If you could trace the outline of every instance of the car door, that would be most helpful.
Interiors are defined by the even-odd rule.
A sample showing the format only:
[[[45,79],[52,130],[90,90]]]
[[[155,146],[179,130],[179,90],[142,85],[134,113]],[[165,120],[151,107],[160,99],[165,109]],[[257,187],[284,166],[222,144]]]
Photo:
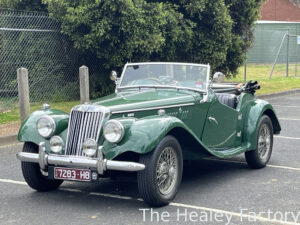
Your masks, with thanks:
[[[205,144],[209,147],[214,148],[226,149],[234,147],[238,133],[237,134],[238,113],[236,110],[226,105],[222,104],[216,99],[211,103],[207,116],[202,136],[202,140],[204,144]]]

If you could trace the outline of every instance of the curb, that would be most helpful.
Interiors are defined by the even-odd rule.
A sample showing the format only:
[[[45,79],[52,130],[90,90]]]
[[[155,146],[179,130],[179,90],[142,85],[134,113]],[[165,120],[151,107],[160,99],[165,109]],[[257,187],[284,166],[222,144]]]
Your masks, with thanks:
[[[13,134],[15,135],[1,136],[0,137],[0,146],[3,146],[15,144],[19,143],[17,139],[17,134]]]
[[[273,93],[267,94],[257,95],[257,98],[263,99],[267,99],[275,97],[279,97],[284,96],[293,95],[299,93],[300,93],[300,89],[293,89],[291,90],[285,91]]]

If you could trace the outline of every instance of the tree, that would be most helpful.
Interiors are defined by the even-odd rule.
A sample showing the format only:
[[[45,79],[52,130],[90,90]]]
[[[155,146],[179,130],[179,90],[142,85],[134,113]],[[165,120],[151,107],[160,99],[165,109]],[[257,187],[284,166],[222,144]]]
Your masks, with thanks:
[[[260,14],[260,8],[262,4],[266,0],[225,0],[225,3],[229,9],[229,13],[233,21],[232,34],[232,41],[227,53],[227,59],[220,69],[227,74],[236,73],[238,67],[245,61],[247,49],[250,47],[253,41],[253,32],[252,28],[254,25],[255,21],[259,18]]]
[[[0,0],[0,8],[6,8],[20,10],[37,11],[46,11],[46,6],[42,4],[41,0]]]
[[[245,61],[246,53],[252,42],[253,36],[251,29],[259,15],[259,9],[263,0],[156,0],[42,0],[43,6],[39,0],[34,0],[32,6],[43,9],[47,4],[47,9],[52,17],[61,23],[62,33],[69,37],[77,49],[88,52],[97,57],[102,66],[103,74],[114,68],[121,69],[122,65],[128,61],[183,61],[205,63],[210,63],[213,71],[218,70],[229,76],[236,73],[239,66]],[[2,2],[10,2],[20,9],[30,7],[29,0],[24,1],[14,0],[0,0],[0,7]]]
[[[77,0],[73,1],[63,0],[44,0],[51,15],[62,24],[62,32],[71,38],[76,48],[88,50],[96,54],[105,68],[120,67],[127,61],[161,60],[176,61],[189,61],[207,63],[211,63],[213,68],[222,67],[226,60],[226,55],[231,43],[232,37],[231,33],[232,25],[232,21],[223,0],[209,1],[210,0],[157,1],[135,0],[105,0],[84,1]]]

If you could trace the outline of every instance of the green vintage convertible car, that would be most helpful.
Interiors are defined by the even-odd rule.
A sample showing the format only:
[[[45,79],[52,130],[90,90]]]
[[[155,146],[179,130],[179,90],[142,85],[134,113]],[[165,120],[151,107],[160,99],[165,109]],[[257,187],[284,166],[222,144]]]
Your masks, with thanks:
[[[127,63],[119,79],[114,71],[110,77],[117,83],[115,93],[100,99],[92,103],[88,102],[74,107],[69,114],[55,109],[50,109],[49,105],[44,104],[42,110],[34,112],[25,120],[20,129],[18,136],[19,141],[25,142],[22,152],[17,154],[17,158],[22,161],[22,171],[25,179],[29,186],[38,191],[49,191],[57,189],[65,180],[88,182],[99,182],[100,178],[109,176],[115,172],[131,172],[136,175],[139,193],[150,206],[160,206],[168,204],[175,197],[181,181],[184,161],[200,159],[206,157],[229,158],[244,153],[250,168],[260,168],[265,167],[269,160],[272,152],[273,134],[278,134],[281,128],[273,108],[269,103],[263,100],[256,99],[255,92],[259,87],[257,82],[250,82],[240,85],[210,82],[210,65],[183,63]],[[222,80],[222,75],[218,72],[214,76],[215,81]]]

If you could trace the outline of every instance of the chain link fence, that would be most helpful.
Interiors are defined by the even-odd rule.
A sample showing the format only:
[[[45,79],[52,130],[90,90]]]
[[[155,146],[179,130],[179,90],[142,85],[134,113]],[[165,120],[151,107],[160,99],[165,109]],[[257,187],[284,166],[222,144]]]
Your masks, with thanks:
[[[33,108],[37,103],[48,102],[62,102],[79,100],[78,59],[79,55],[75,51],[72,46],[64,37],[60,32],[60,26],[45,13],[16,11],[0,9],[0,106],[0,136],[11,133],[16,133],[19,127],[19,122],[10,123],[10,121],[18,121],[18,96],[17,69],[21,67],[27,68],[29,72],[29,79],[30,101]]]
[[[296,77],[300,77],[300,44],[298,44],[297,39],[300,34],[300,23],[259,23],[255,25],[254,32],[254,41],[252,47],[248,50],[245,74],[245,79],[252,79],[249,75],[254,73],[250,70],[258,67],[262,67],[266,68],[266,78],[277,77],[291,76]]]

